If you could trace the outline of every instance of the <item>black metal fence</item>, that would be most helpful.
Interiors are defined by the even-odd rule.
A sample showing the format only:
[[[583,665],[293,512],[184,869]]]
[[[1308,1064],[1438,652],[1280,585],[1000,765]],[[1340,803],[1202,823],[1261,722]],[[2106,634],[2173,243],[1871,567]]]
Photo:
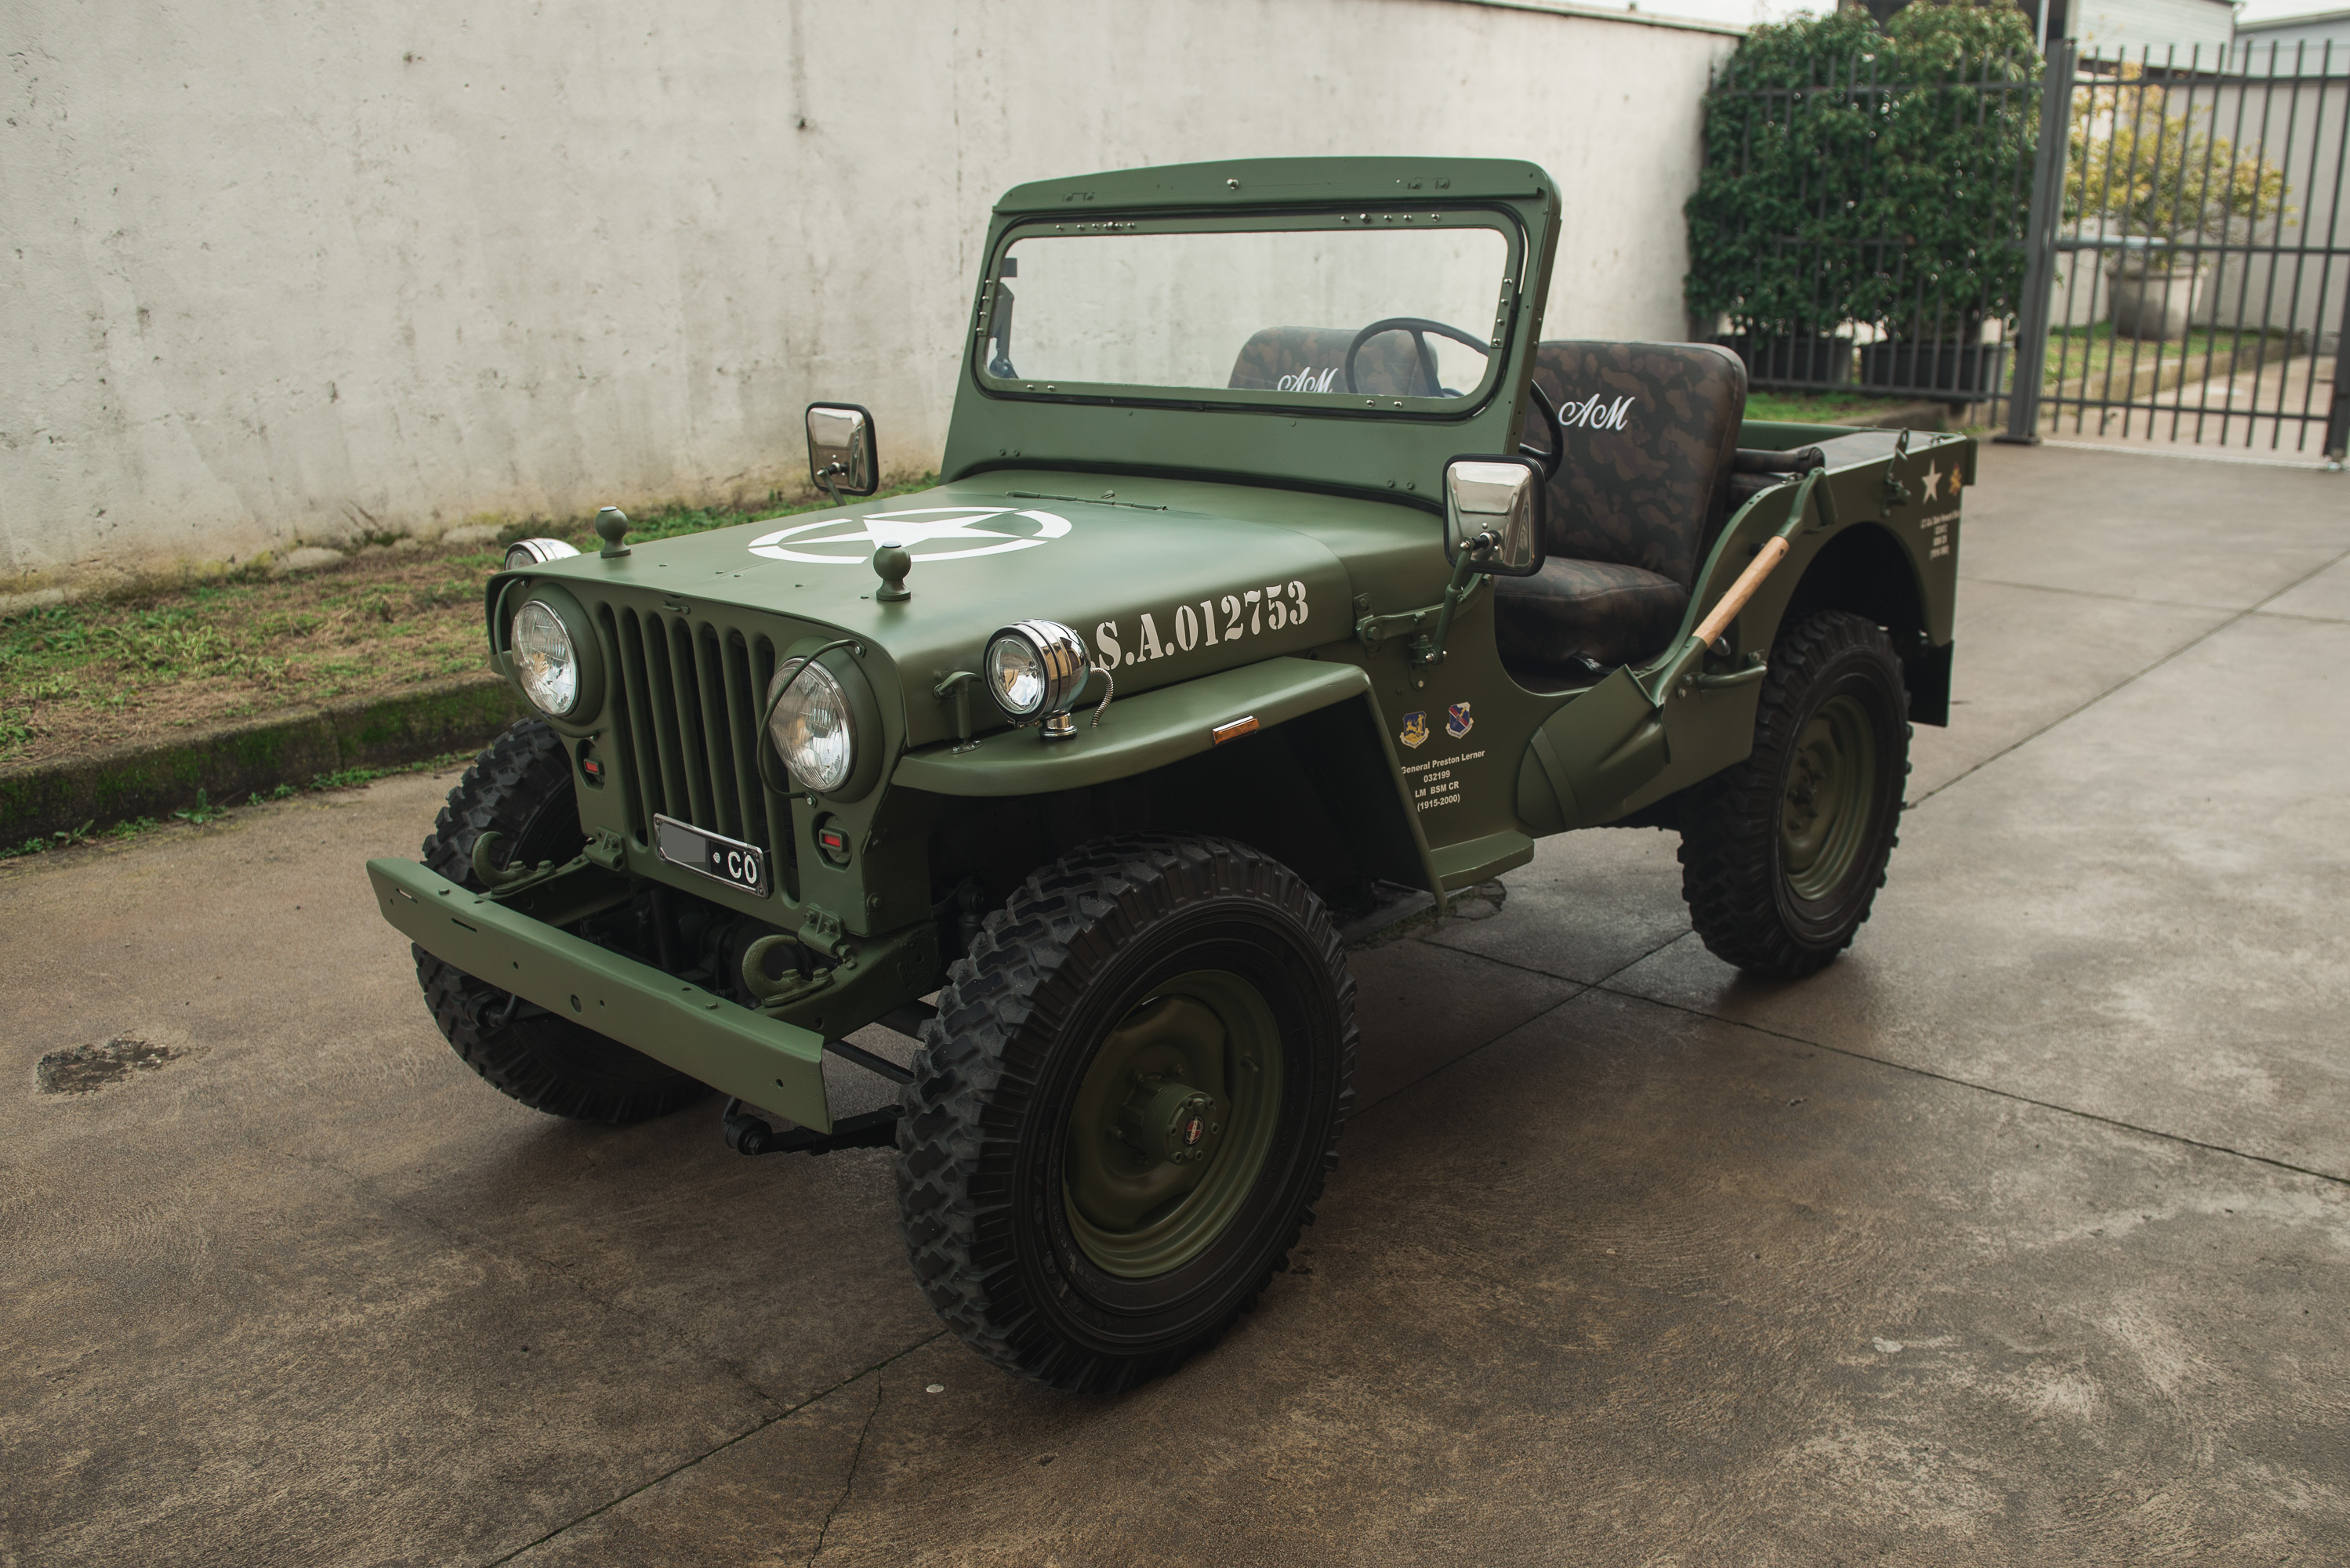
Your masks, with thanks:
[[[1698,330],[1740,354],[1757,389],[1864,393],[1883,398],[2004,406],[2011,375],[2012,329],[2027,266],[2026,241],[2041,108],[2040,62],[2027,53],[1986,56],[1929,72],[1870,51],[1825,67],[1808,67],[1808,79],[1761,76],[1732,57],[1708,100],[1708,173],[1692,205],[1691,305]]]
[[[2061,40],[2049,47],[2041,113],[2017,353],[2042,374],[2017,376],[2002,440],[2032,441],[2044,436],[2148,440],[2340,459],[2350,432],[2349,365],[2340,330],[2350,289],[2350,225],[2344,224],[2345,150],[2350,150],[2350,53],[2329,45],[2240,47],[2218,53],[2146,50],[2126,59],[2081,56]]]

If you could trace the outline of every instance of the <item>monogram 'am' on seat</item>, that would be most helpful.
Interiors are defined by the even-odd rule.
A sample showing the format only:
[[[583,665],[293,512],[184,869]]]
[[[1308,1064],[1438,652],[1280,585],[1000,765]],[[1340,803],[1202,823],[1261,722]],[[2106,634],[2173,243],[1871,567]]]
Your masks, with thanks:
[[[1432,355],[1423,355],[1409,332],[1386,331],[1366,341],[1357,357],[1355,388],[1347,387],[1344,367],[1347,348],[1357,334],[1350,328],[1282,327],[1261,329],[1245,341],[1236,359],[1227,385],[1237,389],[1322,392],[1357,392],[1386,396],[1439,396],[1444,392]]]
[[[1559,410],[1565,448],[1557,473],[1549,483],[1545,566],[1533,577],[1495,577],[1497,638],[1502,657],[1514,675],[1545,683],[1643,659],[1663,649],[1683,619],[1695,574],[1730,511],[1731,474],[1747,390],[1745,368],[1732,354],[1711,345],[1554,341],[1538,345],[1534,376]],[[1528,440],[1545,445],[1549,435],[1532,416]]]

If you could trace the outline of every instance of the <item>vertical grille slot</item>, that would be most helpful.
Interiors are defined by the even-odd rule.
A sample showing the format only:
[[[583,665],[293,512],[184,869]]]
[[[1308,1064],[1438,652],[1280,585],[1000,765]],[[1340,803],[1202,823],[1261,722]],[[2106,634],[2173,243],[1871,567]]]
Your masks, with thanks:
[[[741,732],[731,723],[725,704],[721,633],[706,623],[694,629],[692,642],[697,703],[703,742],[702,753],[714,815],[711,825],[730,837],[745,838],[744,826],[734,771],[735,736]]]
[[[721,658],[723,701],[728,734],[735,738],[731,749],[734,795],[741,812],[743,838],[756,843],[767,843],[769,814],[758,775],[756,753],[762,740],[757,725],[764,688],[754,689],[750,671],[749,651],[740,632],[724,635]]]
[[[651,816],[668,812],[668,795],[657,737],[657,725],[648,694],[651,689],[641,620],[634,611],[624,609],[619,617],[621,648],[620,671],[632,736],[635,791],[643,804],[642,820],[639,826],[640,840],[649,833]]]
[[[621,794],[631,835],[640,842],[649,838],[649,808],[636,748],[643,729],[629,700],[629,693],[639,685],[629,679],[627,646],[623,641],[619,620],[608,604],[597,607],[596,622],[607,669],[614,672],[615,688],[608,701],[613,734],[608,760],[619,769]]]

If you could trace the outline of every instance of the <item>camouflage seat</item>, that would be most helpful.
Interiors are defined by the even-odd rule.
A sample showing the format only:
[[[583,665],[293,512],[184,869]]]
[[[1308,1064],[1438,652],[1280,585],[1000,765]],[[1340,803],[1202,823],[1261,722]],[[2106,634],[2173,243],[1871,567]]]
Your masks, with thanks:
[[[1661,652],[1683,619],[1696,571],[1729,512],[1732,467],[1746,394],[1746,370],[1734,355],[1711,345],[1555,341],[1538,345],[1534,376],[1556,402],[1565,440],[1565,454],[1548,489],[1547,561],[1535,576],[1494,579],[1499,650],[1513,672],[1543,678],[1580,676]],[[1548,439],[1533,415],[1529,439],[1539,446]]]
[[[1356,333],[1354,328],[1283,327],[1255,332],[1241,348],[1228,382],[1230,388],[1259,390],[1348,392],[1344,367],[1347,350]],[[1422,360],[1411,334],[1398,330],[1383,333],[1366,342],[1357,358],[1356,377],[1360,392],[1388,396],[1433,396],[1440,394],[1433,362]]]

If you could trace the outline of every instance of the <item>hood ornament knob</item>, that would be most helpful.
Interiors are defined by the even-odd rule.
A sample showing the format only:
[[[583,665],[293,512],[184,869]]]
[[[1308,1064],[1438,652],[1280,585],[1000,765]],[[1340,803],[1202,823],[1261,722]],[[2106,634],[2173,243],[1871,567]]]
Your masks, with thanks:
[[[604,542],[600,554],[605,558],[628,556],[630,552],[624,541],[630,524],[623,512],[615,507],[607,506],[600,509],[595,520],[595,530]]]
[[[912,559],[901,544],[883,541],[875,550],[870,559],[871,569],[881,578],[882,585],[874,597],[879,602],[900,602],[910,598],[911,593],[903,581],[910,569]]]

